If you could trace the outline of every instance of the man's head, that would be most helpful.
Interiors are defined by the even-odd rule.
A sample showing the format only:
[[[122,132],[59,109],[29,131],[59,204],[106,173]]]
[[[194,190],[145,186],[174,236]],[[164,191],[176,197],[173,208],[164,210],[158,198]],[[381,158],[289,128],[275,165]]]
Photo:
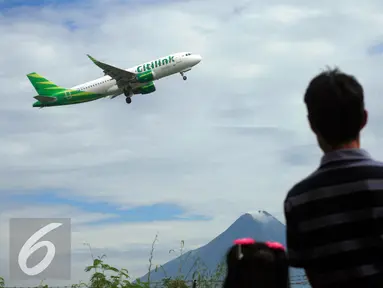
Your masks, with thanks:
[[[353,76],[346,74],[337,69],[324,71],[311,80],[305,94],[304,99],[308,112],[308,116],[311,128],[317,136],[320,146],[325,152],[336,149],[359,146],[359,135],[361,130],[367,124],[367,112],[364,106],[364,95],[363,88]]]
[[[224,283],[223,288],[251,288],[255,287],[260,288],[289,288],[290,286],[289,268],[287,258],[285,251],[267,242],[260,242],[252,244],[242,245],[242,257],[238,257],[238,253],[234,253],[240,246],[235,245],[229,249],[227,256],[227,272]]]

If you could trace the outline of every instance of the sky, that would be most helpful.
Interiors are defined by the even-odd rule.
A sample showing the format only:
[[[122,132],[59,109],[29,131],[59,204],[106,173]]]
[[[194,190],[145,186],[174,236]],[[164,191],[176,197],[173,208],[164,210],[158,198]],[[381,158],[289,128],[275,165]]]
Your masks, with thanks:
[[[153,262],[159,265],[175,257],[169,250],[179,247],[180,240],[184,240],[186,249],[194,249],[210,241],[244,213],[261,209],[269,212],[283,222],[283,200],[288,190],[298,181],[310,174],[319,164],[321,153],[307,123],[303,95],[309,81],[329,65],[356,76],[365,89],[369,123],[362,135],[362,144],[375,158],[383,158],[379,143],[382,138],[381,68],[383,63],[383,2],[376,0],[362,1],[350,0],[328,1],[278,0],[266,1],[227,0],[149,1],[123,0],[63,1],[0,1],[0,84],[2,88],[0,111],[0,246],[0,271],[9,286],[32,284],[9,279],[7,248],[9,244],[8,219],[18,217],[66,217],[72,220],[72,281],[47,281],[56,285],[72,284],[88,278],[83,269],[91,260],[88,248],[84,243],[90,243],[96,255],[107,254],[107,263],[127,268],[134,278],[147,273],[149,253],[154,236],[158,233]],[[178,74],[156,82],[157,91],[152,94],[134,96],[130,105],[126,104],[123,96],[78,105],[41,109],[31,108],[36,93],[25,74],[37,72],[60,86],[69,87],[103,76],[103,72],[87,58],[86,53],[103,62],[122,68],[128,68],[178,51],[188,51],[202,55],[202,62],[187,73],[187,82]]]

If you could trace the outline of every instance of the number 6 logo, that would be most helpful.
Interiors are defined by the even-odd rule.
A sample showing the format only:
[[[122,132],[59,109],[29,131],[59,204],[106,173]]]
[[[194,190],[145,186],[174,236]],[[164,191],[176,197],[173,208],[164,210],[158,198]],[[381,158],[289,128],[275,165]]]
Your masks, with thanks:
[[[62,223],[52,223],[42,228],[32,235],[25,243],[21,249],[18,256],[18,262],[19,266],[24,273],[30,276],[34,276],[40,273],[46,269],[50,264],[54,258],[55,254],[55,247],[53,243],[49,241],[36,242],[51,231],[63,225]],[[48,249],[47,253],[43,259],[38,264],[31,268],[27,268],[27,259],[37,250],[44,246]]]

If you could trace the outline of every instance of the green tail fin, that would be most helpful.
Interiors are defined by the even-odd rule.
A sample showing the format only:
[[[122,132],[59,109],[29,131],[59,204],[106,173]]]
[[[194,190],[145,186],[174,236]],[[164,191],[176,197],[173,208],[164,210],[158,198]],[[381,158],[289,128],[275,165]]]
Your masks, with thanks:
[[[27,74],[27,76],[29,80],[39,95],[50,96],[66,90],[68,90],[64,88],[57,85],[38,74],[34,72],[32,73]]]

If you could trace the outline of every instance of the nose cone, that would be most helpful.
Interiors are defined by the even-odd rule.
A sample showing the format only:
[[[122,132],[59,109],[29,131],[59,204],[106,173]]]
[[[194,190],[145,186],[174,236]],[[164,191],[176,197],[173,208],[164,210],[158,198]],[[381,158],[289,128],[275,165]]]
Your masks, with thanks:
[[[193,55],[189,56],[191,58],[189,58],[191,62],[191,65],[194,66],[201,62],[202,58],[201,56],[196,54],[197,55]]]
[[[194,55],[194,60],[196,64],[200,63],[202,59],[201,55]]]

